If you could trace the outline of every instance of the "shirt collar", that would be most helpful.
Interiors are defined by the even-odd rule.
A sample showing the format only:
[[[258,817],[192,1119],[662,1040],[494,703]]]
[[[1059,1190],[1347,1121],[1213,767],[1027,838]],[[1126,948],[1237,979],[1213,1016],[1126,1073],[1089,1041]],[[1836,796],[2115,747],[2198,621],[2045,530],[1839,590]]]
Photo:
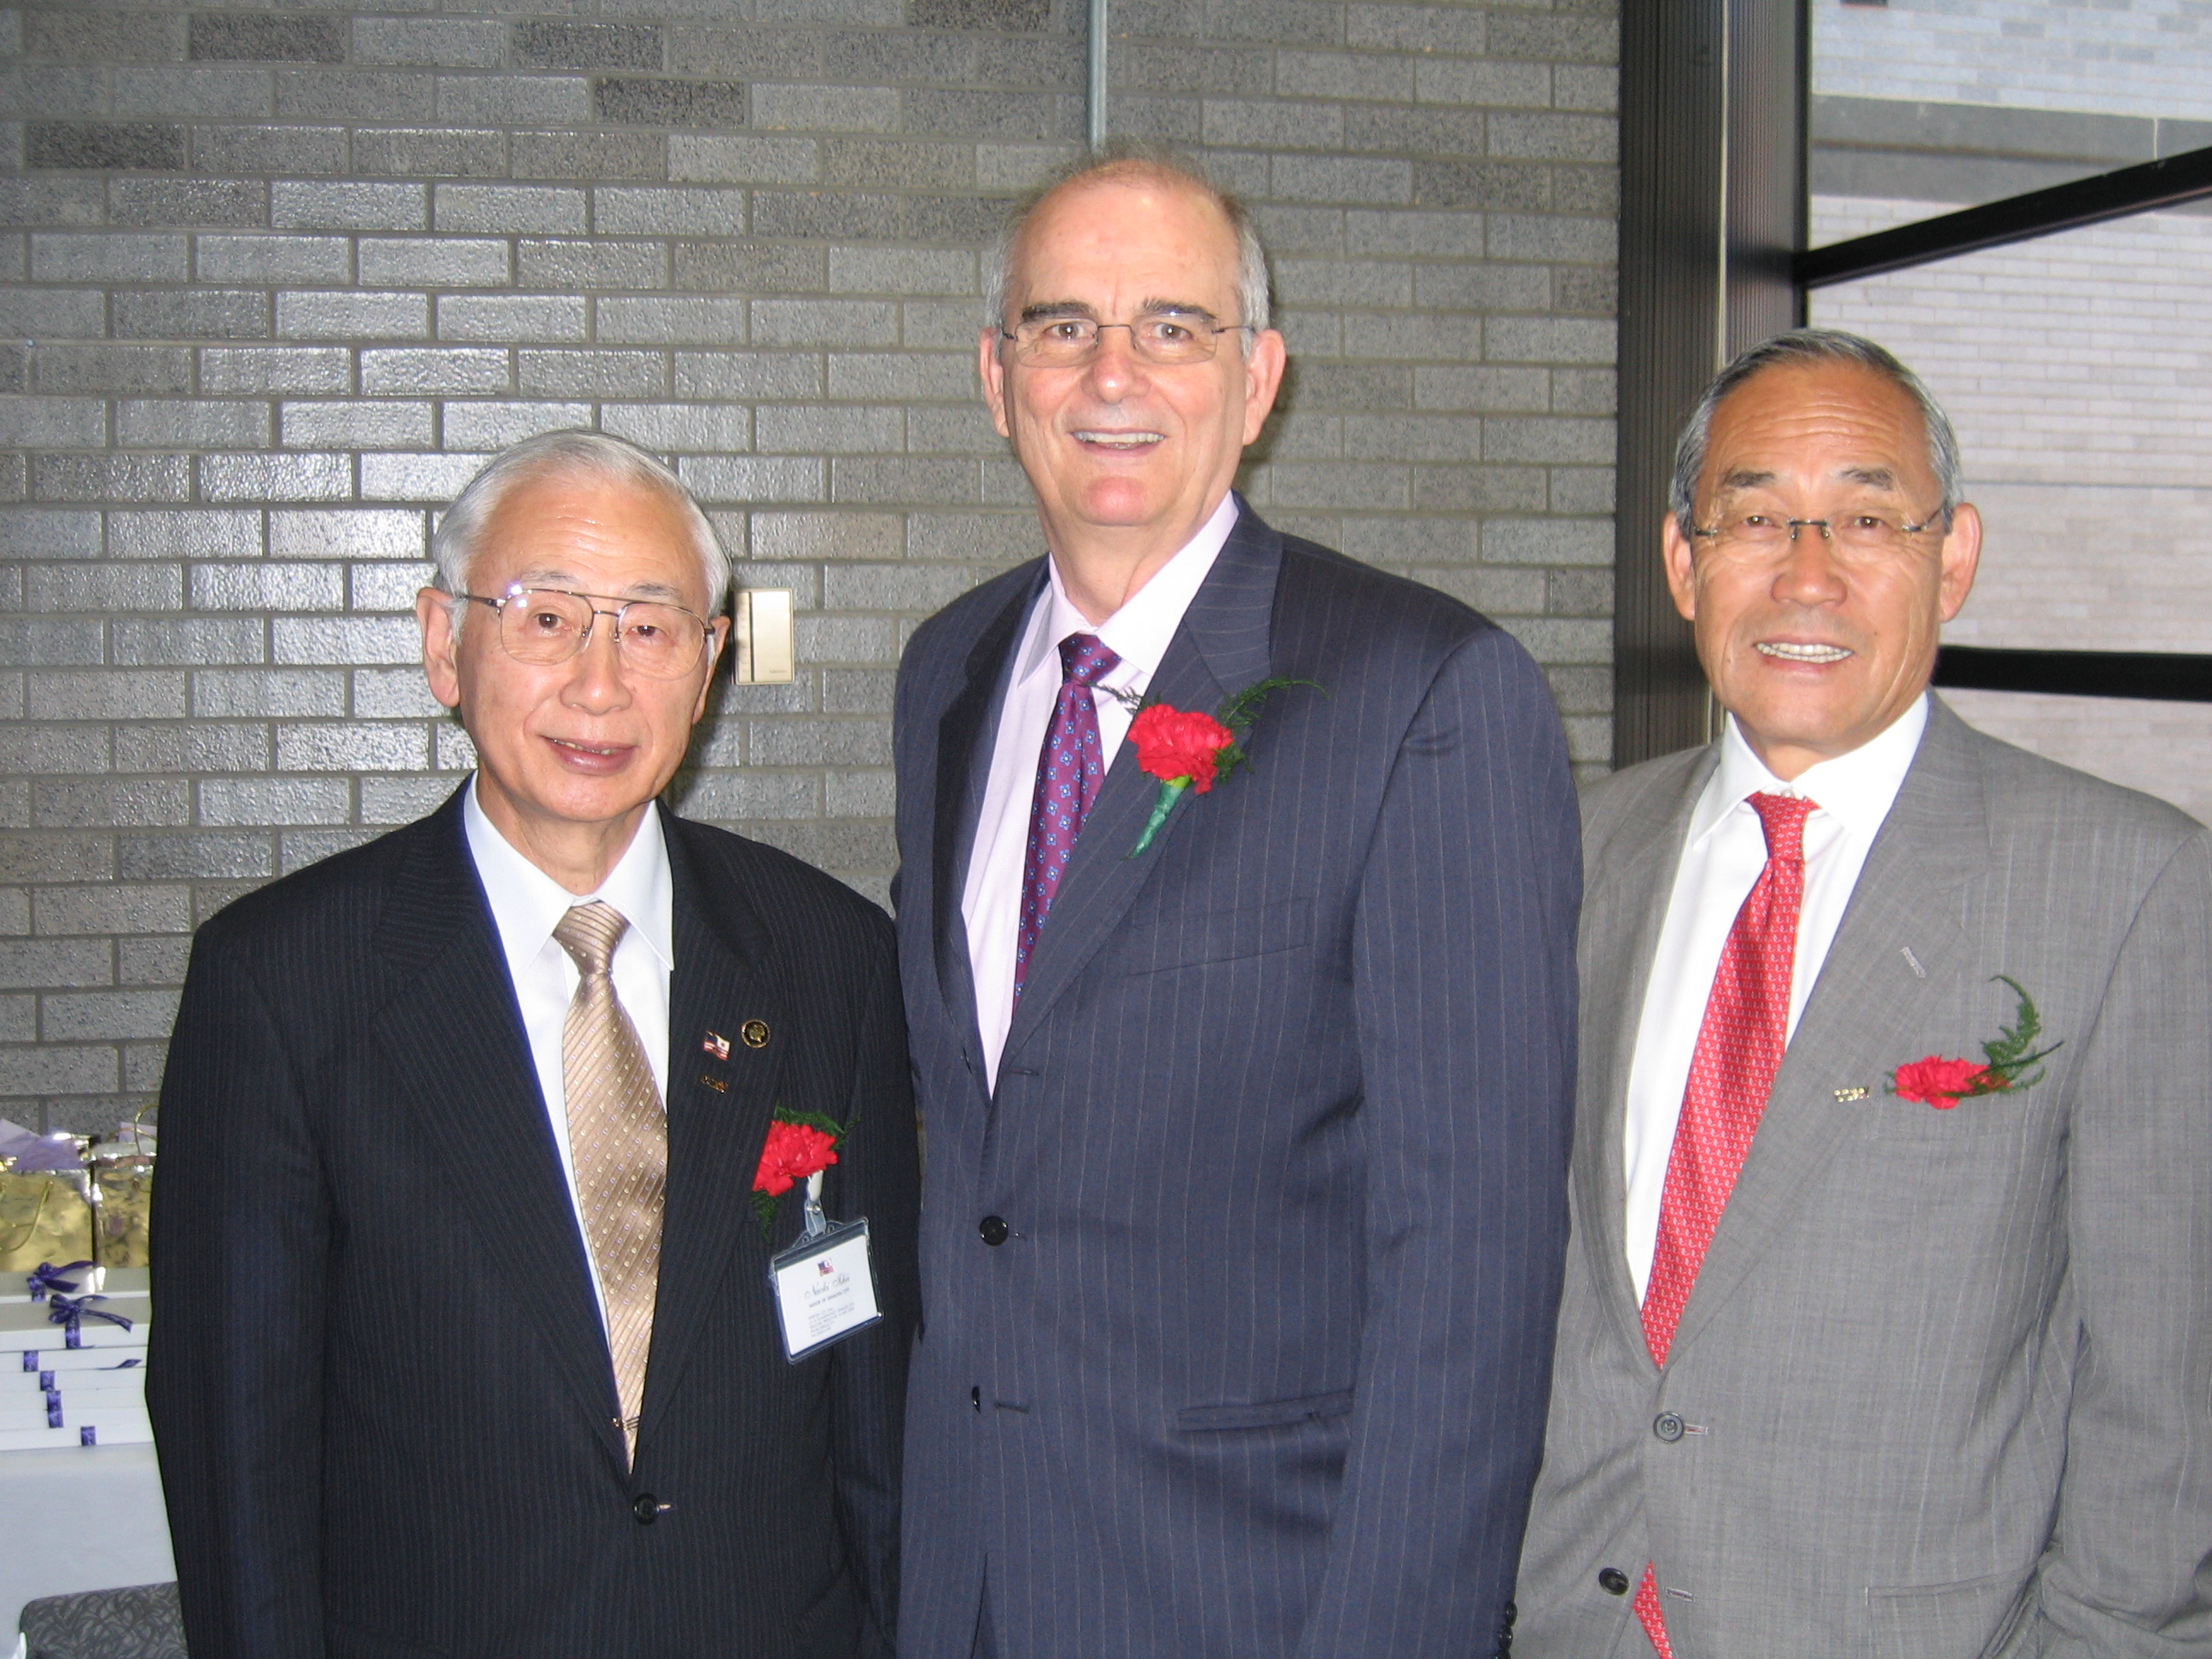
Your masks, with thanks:
[[[1812,766],[1789,784],[1782,781],[1759,760],[1731,715],[1724,732],[1719,763],[1695,809],[1690,828],[1690,844],[1698,845],[1754,793],[1801,795],[1816,803],[1816,816],[1832,815],[1850,832],[1870,841],[1885,820],[1916,755],[1929,716],[1924,692],[1887,729],[1856,750]]]
[[[1242,503],[1231,490],[1193,537],[1113,615],[1096,626],[1068,599],[1056,562],[1048,557],[1048,587],[1039,612],[1042,625],[1031,624],[1016,672],[1017,684],[1048,670],[1056,682],[1060,676],[1057,645],[1073,633],[1094,633],[1121,660],[1121,666],[1105,678],[1111,684],[1134,678],[1147,682],[1156,673],[1190,604],[1208,575],[1239,516]]]
[[[469,844],[513,973],[538,957],[569,908],[601,899],[625,917],[631,933],[647,944],[664,970],[672,971],[672,884],[656,804],[650,804],[628,848],[595,893],[580,896],[570,893],[512,845],[481,808],[472,775],[465,800],[464,817]]]

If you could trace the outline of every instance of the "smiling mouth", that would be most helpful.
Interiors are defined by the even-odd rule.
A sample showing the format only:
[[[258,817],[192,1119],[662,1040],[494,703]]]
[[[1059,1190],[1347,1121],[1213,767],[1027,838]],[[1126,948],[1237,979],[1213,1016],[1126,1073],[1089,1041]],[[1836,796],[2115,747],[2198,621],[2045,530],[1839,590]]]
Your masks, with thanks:
[[[1754,649],[1763,655],[1787,661],[1815,664],[1838,663],[1855,654],[1847,648],[1830,644],[1804,643],[1781,641],[1760,641],[1754,644]]]
[[[556,747],[585,756],[602,759],[611,759],[629,752],[629,744],[592,744],[556,738],[548,738],[548,741]]]
[[[1109,431],[1091,429],[1078,429],[1072,434],[1078,442],[1089,446],[1127,452],[1139,450],[1164,441],[1164,434],[1150,431]]]

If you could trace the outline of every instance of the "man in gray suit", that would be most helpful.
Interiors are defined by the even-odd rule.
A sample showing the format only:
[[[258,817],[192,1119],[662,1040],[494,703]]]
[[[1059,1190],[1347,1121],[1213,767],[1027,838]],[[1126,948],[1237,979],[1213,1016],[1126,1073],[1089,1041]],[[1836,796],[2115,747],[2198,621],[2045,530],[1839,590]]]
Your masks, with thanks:
[[[1547,1449],[1518,1584],[1522,1656],[1680,1654],[1685,1659],[2212,1655],[2212,851],[2206,830],[2175,810],[1977,734],[1928,694],[1940,628],[1966,600],[1981,545],[1949,425],[1914,377],[1883,349],[1850,335],[1807,330],[1766,342],[1719,376],[1682,438],[1664,550],[1670,585],[1729,726],[1714,744],[1621,772],[1584,797],[1587,900],[1580,937],[1584,1023],[1569,1259]]]
[[[1498,1644],[1537,1457],[1562,1249],[1571,1078],[1577,827],[1561,732],[1540,675],[1511,637],[1452,599],[1269,529],[1230,487],[1270,409],[1284,364],[1259,246],[1236,204],[1163,160],[1109,157],[1060,183],[1018,216],[994,279],[980,361],[991,410],[1035,487],[1048,553],[966,595],[918,631],[902,664],[896,702],[902,965],[927,1141],[924,1329],[912,1371],[900,1648],[908,1659],[1468,1659]],[[1224,772],[1208,714],[1269,678],[1287,680],[1243,726],[1251,766]]]

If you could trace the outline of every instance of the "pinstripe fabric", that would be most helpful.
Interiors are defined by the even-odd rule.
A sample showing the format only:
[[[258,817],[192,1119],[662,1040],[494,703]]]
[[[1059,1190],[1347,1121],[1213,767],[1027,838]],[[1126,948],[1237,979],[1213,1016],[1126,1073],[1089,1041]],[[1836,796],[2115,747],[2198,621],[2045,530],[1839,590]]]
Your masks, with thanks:
[[[1649,1652],[1627,1598],[1606,1593],[1599,1571],[1655,1561],[1669,1636],[1693,1659],[1964,1659],[1986,1655],[2177,1659],[2212,1656],[2212,836],[2178,812],[1976,734],[1936,702],[1913,766],[1865,865],[1682,1314],[1662,1376],[1646,1351],[1623,1246],[1622,1112],[1636,1022],[1691,807],[1714,762],[1705,750],[1620,773],[1585,798],[1588,890],[1581,942],[1584,1024],[1569,1261],[1547,1445],[1519,1581],[1519,1656],[1569,1659]],[[1889,1070],[1928,1054],[1974,1057],[2014,1008],[2001,973],[2029,988],[2057,1050],[2037,1088],[1936,1110],[1886,1093]]]
[[[1201,708],[1269,673],[1313,678],[1327,689],[1279,693],[1251,736],[1252,769],[1180,805],[1142,858],[1128,858],[1155,792],[1126,744],[1109,769],[1061,883],[1007,1041],[995,1097],[983,1091],[957,902],[1008,649],[1042,566],[1029,565],[967,596],[918,632],[902,667],[897,706],[902,965],[931,1158],[924,1229],[925,1325],[911,1382],[902,1655],[969,1659],[986,1574],[998,1651],[1011,1659],[1378,1654],[1460,1658],[1489,1650],[1500,1626],[1538,1441],[1559,1258],[1571,1064],[1577,832],[1560,732],[1539,673],[1511,639],[1453,601],[1271,531],[1244,514],[1152,684],[1168,702]],[[977,1231],[988,1214],[1011,1228],[994,1249]]]
[[[895,1604],[901,1396],[913,1321],[916,1160],[889,922],[847,889],[775,851],[664,814],[674,887],[667,1182],[659,1297],[634,1471],[615,1427],[616,1385],[536,1077],[453,801],[433,817],[261,890],[209,921],[198,938],[161,1094],[165,1167],[155,1218],[158,1322],[148,1383],[193,1651],[264,1659],[747,1655],[832,1659],[888,1655]],[[764,1243],[746,1195],[776,1102],[856,1122],[825,1185],[830,1213],[869,1217],[886,1323],[797,1367],[784,1362],[768,1297]],[[707,1033],[734,1034],[749,1018],[769,1024],[768,1046],[702,1053]],[[632,1506],[645,1493],[670,1507],[641,1526]],[[787,1203],[777,1237],[796,1232],[797,1205]]]

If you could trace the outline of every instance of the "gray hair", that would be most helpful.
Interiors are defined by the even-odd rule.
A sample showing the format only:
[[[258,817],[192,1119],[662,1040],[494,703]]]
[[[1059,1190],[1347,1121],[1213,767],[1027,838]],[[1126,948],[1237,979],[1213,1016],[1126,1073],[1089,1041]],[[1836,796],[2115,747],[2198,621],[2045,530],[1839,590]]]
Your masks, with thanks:
[[[1267,256],[1249,210],[1236,197],[1215,185],[1194,164],[1159,146],[1117,138],[1102,149],[1064,166],[1012,204],[1003,225],[985,258],[986,325],[1005,327],[1013,259],[1021,238],[1044,201],[1064,187],[1088,180],[1123,177],[1149,178],[1183,185],[1206,198],[1219,210],[1233,234],[1238,252],[1237,286],[1242,322],[1250,327],[1245,341],[1273,325]]]
[[[1686,422],[1676,447],[1669,505],[1685,538],[1695,532],[1695,495],[1707,459],[1711,419],[1720,403],[1750,379],[1771,367],[1834,363],[1852,364],[1878,374],[1906,394],[1918,408],[1925,431],[1929,465],[1942,493],[1938,513],[1947,522],[1962,498],[1961,464],[1956,434],[1950,420],[1919,378],[1885,347],[1861,336],[1833,329],[1802,328],[1777,335],[1737,356],[1710,384]]]
[[[430,545],[439,589],[455,597],[466,591],[470,572],[484,530],[507,495],[520,485],[550,478],[596,479],[638,488],[669,501],[684,519],[706,586],[708,617],[719,615],[726,605],[732,581],[730,563],[708,520],[677,474],[654,455],[623,440],[600,433],[573,429],[540,433],[513,445],[484,465],[444,514]],[[458,634],[466,606],[448,607],[454,631]]]

